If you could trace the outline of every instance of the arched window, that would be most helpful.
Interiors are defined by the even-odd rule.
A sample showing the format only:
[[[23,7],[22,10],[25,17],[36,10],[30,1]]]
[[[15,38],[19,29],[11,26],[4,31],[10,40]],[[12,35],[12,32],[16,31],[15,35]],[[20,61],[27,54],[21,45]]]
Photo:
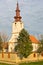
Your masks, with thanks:
[[[34,52],[33,57],[36,57],[36,54]]]

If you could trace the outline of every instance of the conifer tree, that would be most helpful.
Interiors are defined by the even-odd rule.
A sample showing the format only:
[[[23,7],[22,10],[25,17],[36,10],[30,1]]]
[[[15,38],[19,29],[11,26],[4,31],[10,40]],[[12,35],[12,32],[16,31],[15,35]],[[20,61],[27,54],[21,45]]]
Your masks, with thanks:
[[[25,57],[25,58],[31,54],[33,48],[32,47],[32,43],[29,37],[29,33],[24,29],[23,28],[19,34],[18,38],[17,39],[17,44],[15,48],[15,50],[20,56],[21,57]]]

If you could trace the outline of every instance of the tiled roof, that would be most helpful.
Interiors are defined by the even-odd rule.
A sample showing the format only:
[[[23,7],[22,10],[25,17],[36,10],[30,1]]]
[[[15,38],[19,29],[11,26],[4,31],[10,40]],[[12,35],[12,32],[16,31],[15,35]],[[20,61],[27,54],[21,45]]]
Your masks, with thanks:
[[[39,43],[39,41],[32,35],[29,36],[29,37],[32,43]]]

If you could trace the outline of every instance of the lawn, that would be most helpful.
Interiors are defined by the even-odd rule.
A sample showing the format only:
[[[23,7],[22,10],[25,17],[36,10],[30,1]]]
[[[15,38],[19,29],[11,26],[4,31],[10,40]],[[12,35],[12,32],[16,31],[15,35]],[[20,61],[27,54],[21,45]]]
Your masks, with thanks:
[[[0,64],[1,65],[10,65],[12,64],[1,63]]]
[[[43,65],[43,61],[39,61],[39,62],[28,62],[28,63],[22,63],[17,65]],[[13,64],[0,63],[0,65],[13,65]],[[15,64],[14,64],[15,65]]]
[[[28,63],[30,62],[26,63],[22,63],[18,65],[43,65],[43,61],[39,61],[41,62],[32,62]]]

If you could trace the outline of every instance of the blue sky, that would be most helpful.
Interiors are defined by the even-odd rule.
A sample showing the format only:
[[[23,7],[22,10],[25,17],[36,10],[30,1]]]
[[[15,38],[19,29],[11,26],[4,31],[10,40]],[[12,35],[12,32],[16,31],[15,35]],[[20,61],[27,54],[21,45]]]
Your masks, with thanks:
[[[37,36],[43,34],[43,0],[18,0],[19,5],[21,12],[22,19],[24,24],[24,26],[30,34]],[[14,20],[15,12],[17,0],[0,0],[0,32],[4,32],[3,31],[9,35],[7,36],[11,36],[12,28],[12,23]]]

